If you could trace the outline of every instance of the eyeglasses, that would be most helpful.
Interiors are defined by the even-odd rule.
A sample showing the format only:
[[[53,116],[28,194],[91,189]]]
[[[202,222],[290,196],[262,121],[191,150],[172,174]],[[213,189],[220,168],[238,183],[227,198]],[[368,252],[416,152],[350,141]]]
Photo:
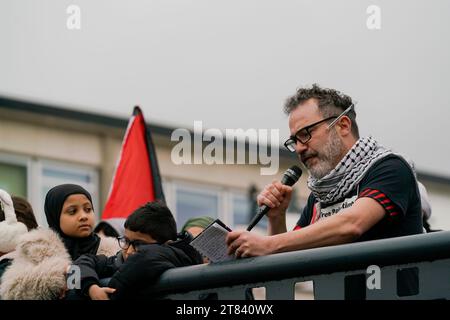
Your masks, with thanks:
[[[327,129],[329,129],[337,123],[342,117],[350,112],[354,107],[353,103],[344,111],[338,116],[332,116],[321,120],[305,127],[298,130],[295,134],[291,136],[285,141],[284,146],[291,152],[295,152],[296,145],[298,141],[303,144],[305,144],[312,138],[311,133],[311,129],[316,126],[322,123],[330,120],[336,118],[335,120],[328,125]]]
[[[131,246],[137,251],[140,246],[150,244],[150,243],[140,240],[130,240],[127,238],[123,236],[117,238],[118,242],[120,248],[126,250]]]
[[[348,108],[341,113],[333,122],[329,124],[328,129],[335,125],[342,117],[346,115],[354,109],[354,104],[351,104]]]

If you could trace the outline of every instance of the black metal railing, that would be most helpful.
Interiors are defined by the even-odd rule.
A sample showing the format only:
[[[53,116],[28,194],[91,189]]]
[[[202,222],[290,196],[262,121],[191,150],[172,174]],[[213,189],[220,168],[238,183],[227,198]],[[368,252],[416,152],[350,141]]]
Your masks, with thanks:
[[[433,233],[319,248],[237,260],[217,264],[201,265],[168,270],[160,278],[153,290],[158,297],[173,299],[201,299],[208,296],[213,296],[219,299],[245,299],[248,288],[262,287],[266,288],[266,299],[295,299],[295,283],[307,281],[314,281],[314,299],[445,299],[450,297],[450,231]],[[366,285],[369,278],[379,276],[379,288]],[[369,266],[379,267],[380,275],[368,273]],[[402,287],[402,281],[408,288]]]

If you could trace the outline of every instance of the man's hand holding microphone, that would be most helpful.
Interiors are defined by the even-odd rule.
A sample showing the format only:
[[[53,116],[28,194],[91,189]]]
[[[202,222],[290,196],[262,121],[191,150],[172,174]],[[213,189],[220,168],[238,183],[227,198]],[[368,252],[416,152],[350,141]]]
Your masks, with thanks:
[[[259,256],[277,252],[277,244],[270,236],[276,234],[286,232],[286,212],[290,202],[292,194],[292,185],[296,183],[300,177],[302,173],[301,169],[296,166],[293,166],[285,172],[281,181],[274,181],[266,186],[258,196],[257,201],[259,209],[246,231],[234,231],[229,233],[226,240],[229,254],[234,255],[238,258],[242,257]],[[266,214],[269,220],[269,236],[263,236],[249,232],[259,221]]]

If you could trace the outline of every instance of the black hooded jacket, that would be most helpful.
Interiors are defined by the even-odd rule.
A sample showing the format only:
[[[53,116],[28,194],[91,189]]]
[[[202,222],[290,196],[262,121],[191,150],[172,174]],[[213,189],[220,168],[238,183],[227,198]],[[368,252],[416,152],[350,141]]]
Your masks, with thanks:
[[[152,287],[162,273],[167,270],[173,268],[199,264],[203,262],[200,254],[193,248],[189,245],[188,238],[184,238],[168,244],[151,244],[140,246],[138,252],[128,257],[124,262],[120,251],[116,256],[108,258],[102,255],[96,256],[91,254],[83,255],[73,263],[80,267],[81,273],[81,291],[84,296],[88,296],[88,291],[91,285],[100,283],[100,279],[112,277],[107,286],[116,289],[114,293],[110,295],[110,299],[149,299],[156,298],[153,292]]]

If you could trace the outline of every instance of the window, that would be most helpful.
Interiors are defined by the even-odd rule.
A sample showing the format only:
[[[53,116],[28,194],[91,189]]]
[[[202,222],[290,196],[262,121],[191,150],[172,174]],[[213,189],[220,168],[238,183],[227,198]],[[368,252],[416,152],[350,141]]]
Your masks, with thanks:
[[[0,188],[5,190],[12,195],[27,197],[27,167],[24,165],[18,165],[0,162]]]
[[[178,228],[180,229],[188,219],[198,216],[209,216],[215,218],[219,217],[219,193],[205,189],[176,185],[176,219]]]
[[[98,173],[94,168],[79,166],[67,163],[44,161],[40,162],[40,174],[38,178],[40,179],[40,199],[41,211],[45,216],[44,209],[45,198],[48,191],[56,185],[65,184],[76,184],[81,186],[87,190],[91,194],[94,208],[97,218],[100,216],[99,207],[98,182]],[[41,221],[42,225],[46,225],[44,216]]]
[[[233,197],[233,228],[236,228],[237,226],[248,225],[249,222],[253,215],[251,215],[250,209],[251,205],[247,196],[243,194],[234,194]]]
[[[245,229],[256,212],[256,197],[253,204],[249,199],[249,190],[241,189],[222,188],[218,186],[199,184],[166,178],[162,181],[167,204],[174,214],[179,231],[188,219],[200,216],[209,216],[213,218],[218,218],[233,229]],[[263,218],[258,224],[257,227],[264,230],[267,228],[267,218]]]
[[[43,159],[19,156],[5,153],[0,153],[0,188],[4,189],[11,194],[18,195],[24,197],[30,202],[33,207],[38,224],[43,226],[47,226],[44,210],[45,197],[49,189],[57,185],[67,183],[71,183],[80,185],[90,192],[93,200],[94,209],[99,217],[99,182],[98,173],[95,168],[87,166],[82,166],[64,162],[43,160]]]
[[[259,192],[255,186],[250,186],[246,192],[236,193],[233,194],[233,228],[246,228],[249,224],[258,211],[258,207],[257,205],[256,198]],[[255,227],[263,230],[267,230],[268,221],[265,215],[258,223]]]

